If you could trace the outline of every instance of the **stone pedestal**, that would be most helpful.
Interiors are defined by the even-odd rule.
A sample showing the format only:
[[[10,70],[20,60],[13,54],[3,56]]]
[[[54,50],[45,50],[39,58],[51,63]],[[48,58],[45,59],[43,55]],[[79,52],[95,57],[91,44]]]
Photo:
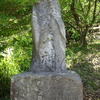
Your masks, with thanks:
[[[11,100],[83,100],[83,88],[80,77],[79,76],[79,75],[72,71],[67,71],[67,73],[47,73],[49,72],[42,73],[44,72],[40,73],[36,73],[26,72],[13,76],[11,82]]]

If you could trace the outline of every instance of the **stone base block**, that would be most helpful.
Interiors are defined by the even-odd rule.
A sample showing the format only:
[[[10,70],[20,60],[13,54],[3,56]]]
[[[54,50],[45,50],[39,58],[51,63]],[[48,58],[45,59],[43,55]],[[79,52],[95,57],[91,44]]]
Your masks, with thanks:
[[[83,88],[81,80],[79,76],[79,75],[72,71],[67,71],[67,73],[37,73],[26,72],[13,76],[11,82],[11,100],[83,100]]]

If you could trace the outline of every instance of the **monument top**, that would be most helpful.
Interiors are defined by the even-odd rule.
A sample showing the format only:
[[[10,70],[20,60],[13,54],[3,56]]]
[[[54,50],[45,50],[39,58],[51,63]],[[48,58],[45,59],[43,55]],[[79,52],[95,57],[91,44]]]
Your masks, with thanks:
[[[66,45],[65,29],[64,24],[62,20],[61,15],[60,8],[58,3],[57,0],[38,0],[38,2],[34,5],[32,13],[32,24],[33,42],[33,49],[31,65],[30,70],[32,72],[53,72],[62,73],[66,72],[65,54],[65,43]]]

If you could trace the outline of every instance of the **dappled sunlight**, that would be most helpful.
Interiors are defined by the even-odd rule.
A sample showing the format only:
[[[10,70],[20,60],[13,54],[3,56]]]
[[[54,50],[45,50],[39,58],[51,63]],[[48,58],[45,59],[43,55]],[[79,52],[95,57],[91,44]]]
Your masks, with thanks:
[[[64,22],[66,31],[66,40],[68,40],[66,44],[67,44],[66,55],[66,65],[68,70],[72,70],[78,73],[80,76],[82,80],[84,87],[84,94],[86,98],[83,100],[100,100],[100,48],[100,35],[97,34],[99,33],[93,34],[89,33],[86,27],[92,27],[92,25],[97,24],[95,25],[100,24],[100,10],[100,2],[97,0],[78,0],[81,2],[77,2],[77,0],[58,0],[60,4],[61,10],[62,18]],[[32,43],[31,22],[31,18],[32,8],[34,4],[38,0],[1,0],[0,3],[0,100],[11,100],[9,99],[10,89],[10,80],[13,75],[24,72],[29,70],[31,58],[32,56]],[[86,39],[88,43],[89,44],[85,47],[79,47],[79,43],[81,38],[80,35],[85,32],[87,30]],[[98,1],[96,6],[95,8],[95,1]],[[94,9],[97,8],[97,10],[98,11],[94,12],[96,9]],[[96,12],[98,13],[95,17]],[[98,41],[97,39],[98,36]]]
[[[7,49],[0,54],[5,58],[10,59],[10,56],[11,58],[13,48],[5,48]]]
[[[90,44],[86,47],[81,48],[78,46],[77,45],[73,47],[73,44],[72,44],[67,48],[66,53],[66,63],[67,69],[73,70],[74,71],[78,73],[82,79],[83,84],[84,88],[84,93],[85,97],[87,96],[92,98],[92,95],[94,96],[94,97],[98,96],[98,91],[100,91],[100,41],[93,41],[92,43],[88,43]],[[91,95],[88,94],[93,94]]]
[[[1,52],[0,50],[0,78],[1,76],[0,80],[2,81],[0,84],[0,96],[2,93],[2,97],[6,95],[9,95],[10,85],[10,78],[14,75],[20,73],[24,71],[27,71],[29,69],[32,52],[32,37],[29,29],[28,28],[27,32],[21,32],[20,34],[16,34],[11,36],[8,38],[7,38],[5,42],[6,46],[2,45],[3,46],[5,47],[0,48]],[[4,93],[1,91],[5,91]]]

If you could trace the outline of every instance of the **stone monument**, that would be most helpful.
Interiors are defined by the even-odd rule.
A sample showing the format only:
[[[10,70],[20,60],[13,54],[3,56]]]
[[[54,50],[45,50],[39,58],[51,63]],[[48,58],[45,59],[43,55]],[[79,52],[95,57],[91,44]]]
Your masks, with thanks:
[[[33,43],[33,48],[31,64],[29,72],[25,72],[20,74],[18,74],[12,77],[11,82],[11,100],[83,100],[83,89],[81,80],[79,76],[79,75],[72,71],[68,71],[66,70],[65,55],[65,47],[66,41],[64,24],[61,17],[60,8],[58,3],[57,0],[38,0],[38,2],[34,5],[32,13],[32,23]]]
[[[60,8],[58,2],[55,0],[39,0],[39,2],[35,4],[33,8],[32,19],[32,24],[33,42],[33,59],[32,59],[30,71],[33,72],[66,72],[65,55],[65,43],[66,45],[65,29],[64,24],[61,17]]]

